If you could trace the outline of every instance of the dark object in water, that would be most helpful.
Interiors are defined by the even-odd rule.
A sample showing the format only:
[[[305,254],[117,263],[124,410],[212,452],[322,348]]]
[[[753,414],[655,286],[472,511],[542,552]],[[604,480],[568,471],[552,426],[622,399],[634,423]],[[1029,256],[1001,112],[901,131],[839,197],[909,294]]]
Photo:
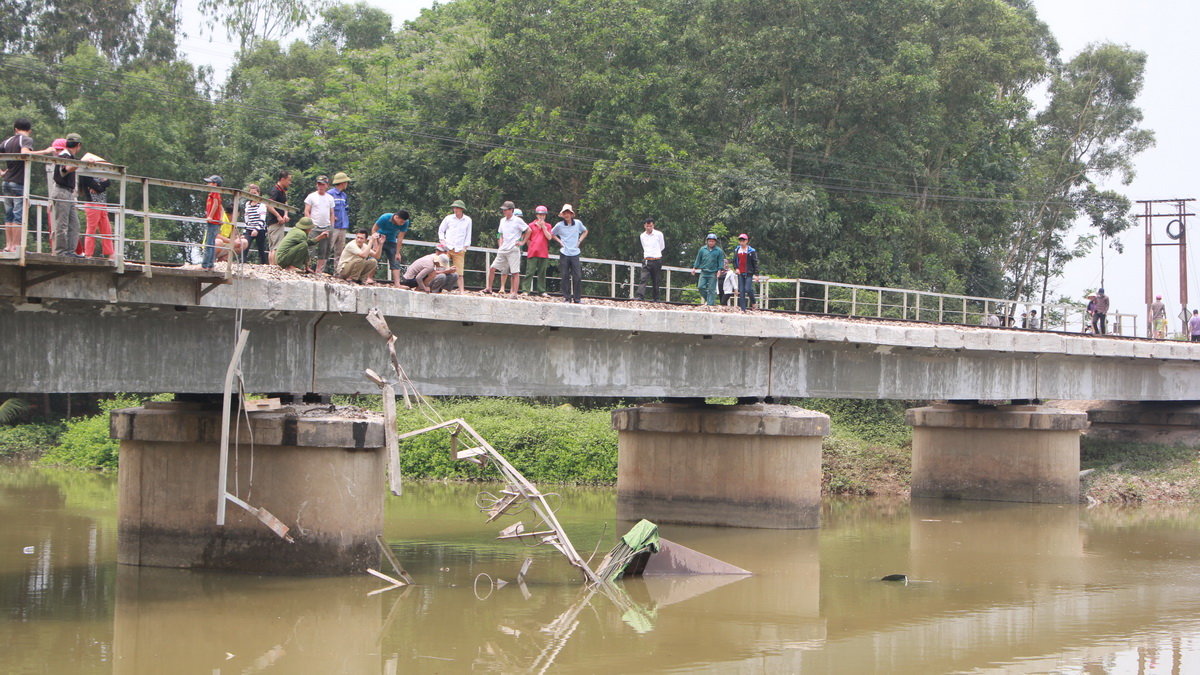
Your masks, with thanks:
[[[890,582],[907,582],[908,578],[906,574],[890,574],[881,578],[881,581]]]

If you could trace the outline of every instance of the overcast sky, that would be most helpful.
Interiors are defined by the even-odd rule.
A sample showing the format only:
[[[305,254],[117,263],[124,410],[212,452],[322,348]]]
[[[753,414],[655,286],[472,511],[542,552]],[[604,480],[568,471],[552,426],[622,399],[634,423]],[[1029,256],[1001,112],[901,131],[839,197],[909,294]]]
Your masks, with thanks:
[[[1159,0],[1034,0],[1040,17],[1048,24],[1061,45],[1064,61],[1092,42],[1111,42],[1127,45],[1148,54],[1145,86],[1140,102],[1145,115],[1142,127],[1155,131],[1158,145],[1136,158],[1137,176],[1130,185],[1108,184],[1133,200],[1195,197],[1190,163],[1197,155],[1200,133],[1188,130],[1200,126],[1200,94],[1196,86],[1197,61],[1192,33],[1200,18],[1200,3]],[[1121,237],[1125,252],[1106,251],[1104,270],[1106,292],[1113,297],[1113,309],[1145,317],[1144,292],[1144,232],[1140,222]],[[229,66],[234,49],[220,36],[210,38],[194,28],[181,44],[192,62],[212,65],[220,76]],[[1051,296],[1067,295],[1077,297],[1101,284],[1100,254],[1097,250],[1088,258],[1068,264],[1064,277],[1053,284]],[[1172,247],[1159,247],[1155,255],[1154,291],[1162,293],[1172,316],[1181,309],[1178,282],[1178,250]],[[391,13],[397,27],[434,3],[429,0],[393,0],[368,3]],[[1200,227],[1195,228],[1189,260],[1189,306],[1200,307]],[[1165,218],[1154,229],[1155,242],[1165,241]],[[187,14],[195,9],[185,9],[185,26],[197,26],[199,17]]]

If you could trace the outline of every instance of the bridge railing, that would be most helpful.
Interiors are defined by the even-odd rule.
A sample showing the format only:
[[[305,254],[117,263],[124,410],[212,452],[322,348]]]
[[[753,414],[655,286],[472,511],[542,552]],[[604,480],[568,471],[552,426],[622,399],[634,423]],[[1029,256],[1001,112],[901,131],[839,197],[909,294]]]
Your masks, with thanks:
[[[1042,331],[1086,332],[1091,320],[1083,307],[1059,303],[1018,302],[1006,299],[959,295],[804,279],[773,278],[762,276],[756,280],[756,306],[766,309],[863,318],[906,320],[963,325],[985,325],[988,315],[995,315],[1003,322],[1010,320],[1013,327],[1022,327],[1022,314],[1036,309]],[[640,279],[642,263],[583,257],[583,293],[588,296],[621,299],[634,299]],[[696,286],[697,277],[690,268],[664,266],[660,291],[667,302],[697,302],[701,299]],[[467,248],[465,279],[468,287],[483,287],[487,271],[498,249],[472,246]],[[1132,335],[1136,322],[1136,314],[1109,313],[1110,333]],[[552,294],[559,291],[558,256],[552,254],[546,281]],[[406,239],[404,245],[432,249],[437,242]],[[406,255],[405,260],[410,261],[418,255]],[[727,303],[734,304],[737,297],[731,296]]]
[[[91,203],[79,199],[75,206],[87,209],[103,209],[113,216],[112,235],[86,235],[114,242],[113,260],[118,272],[124,272],[126,263],[144,263],[139,271],[151,276],[156,259],[155,246],[178,249],[175,259],[196,263],[203,250],[204,227],[197,227],[187,240],[156,239],[152,234],[153,221],[206,226],[200,195],[215,192],[232,199],[232,221],[237,223],[244,203],[261,202],[285,211],[295,212],[283,204],[238,189],[130,175],[126,167],[108,163],[32,155],[0,154],[0,161],[14,160],[26,162],[18,262],[23,265],[31,234],[34,250],[41,253],[48,234],[52,199],[32,192],[32,170],[34,166],[76,165],[80,174],[110,179],[117,187],[117,203]],[[1036,310],[1042,331],[1085,332],[1090,320],[1081,306],[1057,303],[1041,303],[804,279],[759,277],[755,281],[757,308],[875,319],[909,320],[962,325],[984,325],[990,314],[1011,325],[1022,328],[1021,314]],[[640,278],[642,263],[583,257],[583,294],[595,297],[634,299]],[[697,303],[700,297],[691,268],[664,266],[660,289],[666,302]],[[195,198],[195,217],[152,211],[151,188],[183,191]],[[497,249],[486,247],[469,247],[464,277],[468,286],[482,286]],[[1113,312],[1109,317],[1111,334],[1136,335],[1137,315]],[[557,270],[546,274],[551,290],[558,290]],[[432,248],[435,242],[406,240],[405,245]],[[131,205],[130,191],[140,192],[139,209]],[[158,262],[172,256],[157,253]],[[560,256],[550,255],[553,265]],[[234,266],[226,266],[227,277]]]
[[[231,220],[236,224],[246,202],[260,202],[284,211],[295,211],[285,205],[238,189],[133,175],[123,166],[101,161],[88,161],[51,156],[0,153],[0,161],[25,161],[26,167],[22,195],[20,236],[17,257],[20,265],[25,265],[28,252],[40,253],[52,248],[52,213],[55,201],[47,194],[36,193],[33,189],[33,166],[45,166],[48,186],[51,182],[50,173],[54,166],[75,166],[78,176],[89,176],[110,180],[107,196],[116,188],[116,202],[93,202],[76,198],[73,207],[106,212],[110,215],[112,232],[108,234],[94,233],[85,236],[113,243],[113,253],[111,258],[118,272],[124,272],[127,263],[143,264],[140,271],[148,276],[153,274],[153,265],[169,262],[197,262],[203,253],[206,221],[202,198],[196,198],[196,217],[153,211],[151,196],[151,188],[185,192],[190,196],[215,192],[231,200]],[[152,226],[155,221],[197,225],[194,235],[183,239],[162,239],[153,237]],[[86,225],[80,223],[80,241],[85,235]],[[176,255],[164,253],[164,249],[176,249]],[[226,276],[232,274],[232,265],[226,268]],[[232,245],[226,245],[227,255]]]

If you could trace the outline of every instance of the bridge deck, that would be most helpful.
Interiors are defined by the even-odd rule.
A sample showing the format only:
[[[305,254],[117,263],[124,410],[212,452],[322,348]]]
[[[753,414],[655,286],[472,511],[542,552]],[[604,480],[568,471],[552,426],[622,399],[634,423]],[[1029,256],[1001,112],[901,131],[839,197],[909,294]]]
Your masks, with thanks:
[[[0,261],[0,338],[6,346],[6,367],[0,370],[0,392],[136,391],[218,393],[238,314],[252,332],[243,365],[248,388],[266,392],[371,393],[375,388],[360,375],[368,367],[384,373],[385,351],[363,317],[369,308],[379,307],[401,339],[399,353],[414,380],[429,394],[645,396],[810,396],[907,399],[981,399],[1200,400],[1200,350],[1190,343],[1101,338],[1060,333],[844,319],[695,307],[650,308],[609,302],[582,304],[451,294],[432,295],[384,287],[365,287],[306,278],[239,278],[220,286],[220,273],[185,270],[121,275],[90,261],[68,261],[70,272],[29,283],[29,277],[64,271],[62,262],[38,261],[37,271],[24,270]]]

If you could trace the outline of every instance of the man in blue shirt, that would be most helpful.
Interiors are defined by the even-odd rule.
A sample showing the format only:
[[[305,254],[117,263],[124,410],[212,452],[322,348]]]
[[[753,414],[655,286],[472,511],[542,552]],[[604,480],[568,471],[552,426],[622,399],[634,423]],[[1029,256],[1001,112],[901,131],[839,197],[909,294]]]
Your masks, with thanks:
[[[345,172],[338,172],[333,179],[333,187],[328,190],[328,194],[333,196],[334,202],[334,219],[331,240],[332,257],[335,262],[340,260],[341,254],[347,242],[347,235],[350,226],[348,194],[347,190],[351,180]]]
[[[381,233],[384,237],[381,253],[383,259],[387,261],[394,286],[400,287],[400,261],[402,256],[398,255],[410,225],[410,214],[405,209],[392,213],[385,213],[377,219],[372,228],[372,234]]]
[[[587,229],[580,220],[575,219],[572,205],[564,204],[559,215],[563,220],[557,223],[551,231],[551,236],[560,246],[560,260],[561,292],[565,302],[581,303],[582,270],[580,257],[581,251],[580,247],[587,236]]]

